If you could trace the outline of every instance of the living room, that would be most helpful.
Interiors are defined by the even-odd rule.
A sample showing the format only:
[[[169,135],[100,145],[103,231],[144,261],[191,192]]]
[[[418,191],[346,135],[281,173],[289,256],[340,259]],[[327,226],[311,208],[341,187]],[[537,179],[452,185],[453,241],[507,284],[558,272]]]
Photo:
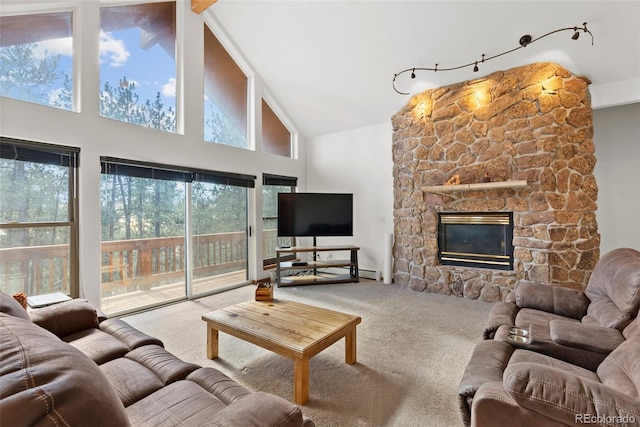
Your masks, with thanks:
[[[240,48],[251,40],[238,22],[245,18],[250,26],[265,18],[274,28],[257,26],[258,33],[285,27],[275,24],[275,16],[292,19],[286,9],[301,7],[275,2],[231,2],[220,0],[200,14],[192,12],[189,2],[177,2],[178,29],[183,31],[176,59],[179,71],[178,132],[165,132],[101,117],[99,110],[100,67],[95,52],[100,52],[100,2],[73,2],[76,71],[74,109],[69,111],[1,97],[0,129],[4,137],[80,148],[78,233],[79,259],[78,295],[100,307],[103,270],[100,245],[102,232],[98,214],[101,204],[101,159],[107,158],[255,176],[255,189],[249,190],[248,224],[255,231],[248,241],[249,260],[244,283],[269,277],[271,271],[263,269],[261,183],[264,174],[297,178],[297,191],[354,193],[354,237],[320,239],[319,245],[352,244],[360,246],[360,265],[364,276],[374,278],[382,271],[385,260],[384,236],[395,233],[393,139],[391,119],[411,98],[392,92],[392,75],[408,66],[434,66],[426,61],[445,63],[441,56],[425,53],[406,59],[417,63],[386,63],[383,73],[364,65],[357,78],[375,73],[371,80],[381,84],[394,100],[379,110],[387,114],[367,123],[362,117],[370,105],[358,98],[366,95],[339,89],[331,89],[336,81],[317,79],[316,92],[305,92],[292,81],[290,91],[309,94],[292,103],[292,95],[279,92],[283,82],[272,80],[273,72],[252,67],[266,60]],[[575,59],[575,69],[563,64],[570,72],[591,78],[589,88],[593,110],[593,142],[597,160],[593,174],[599,188],[596,212],[601,254],[620,247],[638,248],[640,237],[640,197],[635,184],[640,181],[640,154],[638,150],[640,89],[637,50],[626,47],[638,43],[637,2],[581,4],[559,4],[552,22],[530,18],[533,5],[521,4],[522,16],[510,10],[504,15],[519,23],[517,29],[506,25],[509,19],[495,23],[491,31],[502,35],[488,45],[473,41],[473,51],[502,51],[511,47],[524,32],[546,33],[560,26],[572,26],[587,21],[595,39],[592,47],[586,33],[566,48],[565,55],[571,58],[573,48],[585,56],[597,56],[604,51],[616,53],[631,72],[620,81],[599,82]],[[265,152],[261,136],[253,129],[253,149],[245,150],[203,141],[204,103],[187,101],[203,98],[203,22],[207,24],[255,84],[250,104],[258,106],[264,98],[293,136],[292,155],[282,156]],[[447,77],[447,72],[437,73],[437,78],[449,79],[431,89],[487,75],[490,69],[503,71],[535,62],[561,62],[562,55],[543,56],[547,51],[541,48],[529,57],[518,51],[480,67],[481,74],[453,72],[455,77]],[[332,2],[334,11],[318,6],[323,14],[342,13],[334,28],[345,28],[345,21],[368,12],[366,2]],[[26,11],[22,2],[2,1],[2,13],[10,15],[68,9],[70,1],[56,7],[30,2]],[[377,9],[369,15],[376,29],[385,10],[390,16],[416,15],[410,4],[430,2],[390,2],[384,11]],[[570,39],[570,31],[548,37],[526,48],[531,50],[547,43],[547,47],[563,38]],[[331,113],[324,116],[317,112],[325,98],[335,98]],[[627,38],[602,43],[615,26]],[[315,107],[304,115],[297,113],[312,98]],[[355,32],[334,30],[338,36],[353,37]],[[450,14],[458,13],[464,6],[454,2]],[[448,34],[461,31],[464,26],[451,25]],[[335,116],[356,116],[339,124]],[[417,79],[431,80],[432,74],[418,74]],[[348,80],[349,73],[341,73],[336,80]],[[350,48],[335,57],[349,56]],[[304,14],[312,14],[319,9],[305,9]],[[476,52],[460,58],[467,62]],[[318,52],[318,57],[327,59],[326,53]],[[274,64],[287,64],[278,57]],[[295,56],[297,44],[288,55]]]

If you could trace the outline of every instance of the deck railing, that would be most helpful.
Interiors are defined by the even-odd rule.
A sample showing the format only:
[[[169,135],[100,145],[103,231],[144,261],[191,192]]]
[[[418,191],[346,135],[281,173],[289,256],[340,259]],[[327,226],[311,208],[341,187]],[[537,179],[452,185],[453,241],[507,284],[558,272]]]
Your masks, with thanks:
[[[101,275],[103,296],[110,296],[115,293],[120,294],[184,280],[186,263],[184,241],[183,237],[159,238],[111,241],[101,243]],[[32,295],[58,291],[69,292],[69,245],[50,245],[44,246],[0,249],[0,287],[8,293],[25,292]],[[193,236],[193,278],[209,277],[247,267],[247,247],[246,234],[242,232],[231,232]],[[265,230],[263,237],[263,257],[275,256],[276,230]]]

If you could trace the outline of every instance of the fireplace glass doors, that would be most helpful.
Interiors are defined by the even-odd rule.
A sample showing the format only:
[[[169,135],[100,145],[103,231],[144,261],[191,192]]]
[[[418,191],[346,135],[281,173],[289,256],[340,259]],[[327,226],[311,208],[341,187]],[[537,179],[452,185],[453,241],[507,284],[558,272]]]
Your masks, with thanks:
[[[499,212],[495,213],[440,213],[438,230],[439,260],[442,265],[448,265],[507,270],[513,270],[513,214],[509,212]]]

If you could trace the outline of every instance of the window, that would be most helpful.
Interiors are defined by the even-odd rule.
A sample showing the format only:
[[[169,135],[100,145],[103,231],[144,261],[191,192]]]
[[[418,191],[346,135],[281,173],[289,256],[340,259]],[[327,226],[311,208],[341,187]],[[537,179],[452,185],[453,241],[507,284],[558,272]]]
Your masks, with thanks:
[[[175,61],[176,31],[176,9],[175,2],[161,2],[136,5],[105,7],[100,8],[100,77],[101,81],[100,98],[100,114],[104,117],[170,132],[176,132],[176,65]]]
[[[247,247],[248,189],[254,186],[255,177],[153,164],[103,157],[101,187],[102,225],[102,309],[108,314],[123,313],[184,298],[189,295],[208,293],[247,283]]]
[[[249,145],[247,134],[248,128],[248,81],[247,77],[211,31],[205,24],[204,33],[204,88],[205,92],[204,119],[205,126],[204,135],[206,141],[247,149]]]
[[[72,13],[68,11],[52,13],[0,17],[0,95],[6,97],[68,110],[73,110],[72,100],[73,56],[72,21]]]
[[[28,295],[35,295],[58,292],[77,297],[79,293],[78,281],[77,226],[76,220],[78,204],[76,194],[78,157],[79,149],[0,138],[0,289],[9,294],[24,292]]]
[[[292,157],[292,143],[291,145],[292,135],[269,106],[263,98],[262,103],[262,129],[263,151],[274,154],[287,157]]]
[[[278,202],[278,193],[289,193],[294,192],[297,184],[297,178],[263,174],[263,266],[274,265],[276,256],[275,249],[276,247],[284,245],[294,246],[294,238],[290,237],[277,237]],[[294,258],[296,254],[291,254],[286,257]],[[288,259],[280,257],[284,260]]]

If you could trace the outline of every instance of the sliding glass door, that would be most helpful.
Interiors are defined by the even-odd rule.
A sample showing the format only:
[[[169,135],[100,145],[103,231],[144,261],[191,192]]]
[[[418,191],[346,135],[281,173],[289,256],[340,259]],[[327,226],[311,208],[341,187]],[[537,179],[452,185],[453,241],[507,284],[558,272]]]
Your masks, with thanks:
[[[101,192],[102,214],[102,310],[109,315],[134,311],[200,294],[204,294],[247,283],[247,212],[248,188],[254,184],[250,177],[205,171],[195,171],[178,167],[130,162],[120,159],[105,159],[102,164]]]

